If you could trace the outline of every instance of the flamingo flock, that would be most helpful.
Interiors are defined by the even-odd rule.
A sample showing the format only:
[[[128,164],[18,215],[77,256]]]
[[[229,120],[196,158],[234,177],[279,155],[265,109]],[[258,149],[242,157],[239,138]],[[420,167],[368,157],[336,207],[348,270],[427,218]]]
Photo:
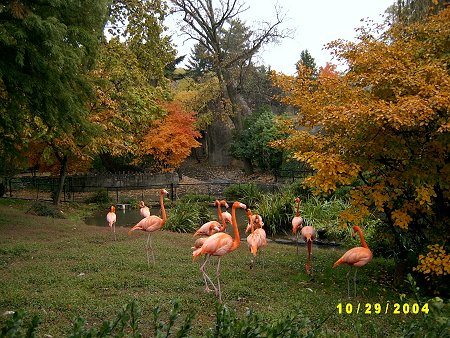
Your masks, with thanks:
[[[257,257],[261,255],[262,249],[267,244],[267,240],[262,217],[257,213],[253,214],[251,209],[239,201],[234,201],[231,214],[226,210],[230,207],[226,201],[215,199],[214,205],[217,209],[217,220],[211,220],[200,226],[193,236],[197,238],[192,247],[193,262],[200,256],[204,256],[204,260],[199,267],[205,284],[205,292],[214,292],[220,302],[222,302],[222,297],[220,279],[220,268],[221,258],[234,251],[240,246],[240,236],[236,216],[236,209],[244,209],[247,216],[248,222],[245,233],[251,232],[246,239],[249,250],[252,256],[250,268],[253,268]],[[139,211],[142,219],[128,231],[129,236],[133,231],[139,230],[148,233],[148,237],[145,246],[148,267],[150,264],[150,254],[155,265],[155,258],[151,240],[151,234],[161,229],[166,222],[167,216],[164,204],[164,196],[168,194],[167,190],[162,189],[158,192],[160,196],[161,216],[151,215],[149,207],[145,205],[144,201],[139,202]],[[366,242],[360,226],[354,226],[352,236],[359,235],[362,246],[353,248],[346,252],[333,264],[333,268],[346,263],[350,268],[347,274],[347,291],[350,298],[350,274],[353,268],[359,268],[369,263],[374,257]],[[298,252],[299,233],[307,248],[306,263],[306,273],[312,276],[312,249],[313,243],[316,238],[316,231],[312,225],[305,225],[304,219],[300,215],[300,208],[301,200],[299,196],[294,199],[295,207],[295,215],[292,219],[292,231],[297,239],[297,256]],[[218,256],[215,283],[206,271],[210,256]],[[116,239],[115,225],[117,221],[114,204],[107,213],[106,220],[114,234],[115,241]],[[227,224],[232,224],[234,238],[226,232]],[[356,277],[358,269],[356,269],[353,278],[354,292],[356,298]],[[225,211],[221,210],[224,206]]]

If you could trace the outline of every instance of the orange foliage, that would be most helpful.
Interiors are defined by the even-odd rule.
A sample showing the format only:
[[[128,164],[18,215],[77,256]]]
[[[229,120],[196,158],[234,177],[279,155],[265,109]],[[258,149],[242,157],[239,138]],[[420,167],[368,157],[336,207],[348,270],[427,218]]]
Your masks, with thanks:
[[[353,185],[351,208],[342,214],[343,221],[358,224],[373,208],[386,214],[393,225],[406,230],[420,217],[428,222],[427,227],[437,229],[446,227],[449,221],[446,210],[450,202],[450,164],[448,157],[450,150],[450,84],[448,44],[450,33],[450,7],[424,22],[414,23],[407,26],[398,24],[390,27],[379,37],[373,32],[360,31],[359,42],[333,41],[328,46],[340,60],[345,60],[349,67],[347,73],[337,74],[334,66],[329,64],[321,69],[317,79],[300,72],[297,77],[273,73],[273,83],[285,92],[279,99],[298,108],[298,113],[292,121],[284,124],[290,136],[285,140],[276,141],[272,145],[290,151],[294,158],[309,163],[315,170],[315,175],[304,181],[317,193],[334,191],[341,185]]]
[[[152,156],[158,163],[162,171],[170,171],[178,167],[190,154],[192,149],[200,146],[200,143],[195,139],[201,137],[201,134],[195,130],[195,112],[185,112],[178,103],[164,103],[163,108],[167,111],[167,115],[163,118],[155,122],[152,127],[144,137],[141,143],[142,152]]]

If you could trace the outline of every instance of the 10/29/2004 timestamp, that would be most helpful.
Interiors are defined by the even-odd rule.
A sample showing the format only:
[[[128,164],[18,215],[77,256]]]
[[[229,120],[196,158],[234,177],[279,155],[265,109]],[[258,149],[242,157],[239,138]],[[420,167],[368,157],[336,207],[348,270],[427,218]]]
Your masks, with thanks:
[[[418,313],[428,314],[429,310],[428,303],[423,304],[413,303],[412,304],[406,303],[401,304],[399,303],[390,303],[388,302],[384,304],[376,303],[359,303],[355,304],[349,303],[344,304],[339,302],[336,307],[339,314],[350,314],[354,313],[359,314],[359,313],[367,315],[390,314],[398,315],[403,314],[420,314]]]

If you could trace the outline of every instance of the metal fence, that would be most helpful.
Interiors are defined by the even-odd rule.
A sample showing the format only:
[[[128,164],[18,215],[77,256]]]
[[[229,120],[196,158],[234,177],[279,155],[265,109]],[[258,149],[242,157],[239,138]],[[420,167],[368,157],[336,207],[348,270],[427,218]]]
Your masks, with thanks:
[[[97,185],[76,184],[74,180],[67,178],[63,189],[63,193],[61,197],[61,202],[83,202],[97,194],[101,191],[106,191],[109,197],[117,203],[128,203],[131,201],[142,200],[150,202],[157,202],[159,198],[159,189],[164,188],[168,191],[172,200],[175,200],[189,194],[202,194],[214,198],[224,198],[224,190],[231,185],[242,185],[247,183],[237,182],[217,182],[217,181],[197,183],[181,183],[177,182],[154,184],[117,186],[105,185],[101,187]],[[52,192],[56,190],[58,185],[58,177],[16,177],[3,179],[3,196],[20,199],[48,201],[52,200]],[[260,190],[268,192],[274,192],[279,190],[285,184],[279,181],[271,183],[254,183]]]

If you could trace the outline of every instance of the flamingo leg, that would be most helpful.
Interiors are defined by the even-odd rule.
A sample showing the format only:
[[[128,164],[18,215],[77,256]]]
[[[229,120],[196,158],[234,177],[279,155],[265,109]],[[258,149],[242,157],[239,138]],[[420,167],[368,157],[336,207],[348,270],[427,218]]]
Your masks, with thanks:
[[[353,266],[350,266],[350,268],[346,276],[347,276],[348,292],[348,296],[350,299],[350,281],[349,276]]]
[[[217,289],[213,282],[212,282],[210,278],[207,274],[205,268],[205,266],[208,260],[209,256],[210,255],[206,255],[205,258],[204,263],[201,265],[200,270],[202,272],[204,280],[205,280],[206,290],[209,291],[210,291],[208,286],[207,284],[207,280],[212,285],[217,295]]]
[[[297,231],[296,236],[296,253],[298,256],[299,252],[299,235]]]
[[[155,259],[153,250],[151,242],[151,234],[149,233],[145,248],[146,250],[148,266],[150,266],[149,253],[149,251],[151,251],[153,262],[154,265],[155,263]]]
[[[310,275],[311,273],[311,261],[312,245],[312,241],[308,240],[308,244],[307,242],[308,248],[308,254],[306,267],[307,273],[308,274]]]
[[[219,298],[219,302],[222,303],[221,293],[220,282],[220,278],[219,280],[220,274],[220,263],[221,257],[219,256],[217,267],[216,273],[217,277],[218,293]]]
[[[356,277],[358,269],[355,269],[354,280],[354,295],[356,298]]]
[[[116,235],[115,226],[115,222],[113,225],[114,239],[117,240]]]

